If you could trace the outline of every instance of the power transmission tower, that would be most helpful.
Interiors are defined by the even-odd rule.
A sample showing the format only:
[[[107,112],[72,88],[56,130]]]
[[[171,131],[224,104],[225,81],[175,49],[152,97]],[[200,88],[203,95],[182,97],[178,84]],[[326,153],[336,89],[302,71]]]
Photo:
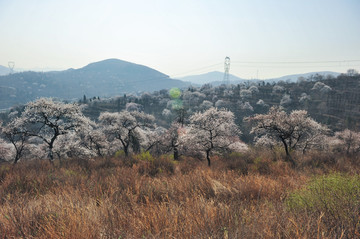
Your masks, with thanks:
[[[14,71],[15,63],[16,62],[11,61],[10,62],[9,60],[8,65],[10,72],[11,75]]]
[[[225,59],[224,68],[224,74],[223,83],[225,84],[229,84],[230,80],[229,82],[229,78],[230,62],[230,57],[227,56]]]

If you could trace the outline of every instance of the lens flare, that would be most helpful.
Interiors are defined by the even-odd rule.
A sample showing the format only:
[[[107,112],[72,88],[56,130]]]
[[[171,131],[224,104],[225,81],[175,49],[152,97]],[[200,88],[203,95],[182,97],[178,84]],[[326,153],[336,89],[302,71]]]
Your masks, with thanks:
[[[169,94],[172,99],[178,99],[181,95],[181,90],[178,88],[172,88],[171,90],[170,88]]]

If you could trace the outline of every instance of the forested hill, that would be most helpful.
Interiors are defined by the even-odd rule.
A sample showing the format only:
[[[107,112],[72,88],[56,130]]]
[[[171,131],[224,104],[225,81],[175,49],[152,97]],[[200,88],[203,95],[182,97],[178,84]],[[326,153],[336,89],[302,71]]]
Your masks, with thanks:
[[[245,83],[234,85],[222,85],[214,87],[209,84],[198,87],[188,87],[175,94],[165,89],[151,93],[144,93],[139,96],[128,94],[104,100],[89,96],[79,102],[87,106],[84,110],[85,115],[95,120],[103,111],[116,112],[123,110],[139,110],[154,115],[158,125],[168,127],[173,120],[178,120],[179,116],[183,117],[185,121],[195,112],[207,110],[211,107],[226,108],[235,113],[236,121],[243,133],[242,138],[245,142],[253,141],[250,133],[250,125],[243,121],[244,117],[260,114],[267,113],[271,106],[280,105],[288,112],[299,109],[307,110],[311,117],[321,123],[328,125],[331,130],[338,131],[348,128],[358,132],[360,128],[360,74],[342,74],[337,77],[312,76],[308,78],[301,78],[295,83],[287,83],[282,81],[270,84],[265,82]],[[2,113],[0,120],[7,121],[8,113]],[[23,109],[15,107],[11,111],[19,111]],[[90,69],[95,66],[89,65]]]
[[[237,123],[242,128],[243,138],[245,141],[250,128],[243,121],[244,117],[262,113],[267,113],[270,107],[274,105],[281,105],[288,112],[297,109],[307,110],[312,118],[322,123],[327,125],[334,130],[339,130],[347,128],[358,131],[360,126],[360,75],[348,75],[342,74],[335,78],[331,77],[325,78],[321,76],[311,77],[307,79],[303,78],[295,83],[280,82],[271,84],[263,82],[251,84],[225,85],[213,87],[210,85],[205,85],[201,87],[190,87],[182,91],[180,98],[173,98],[167,90],[156,91],[153,94],[145,93],[138,97],[129,95],[115,98],[105,101],[96,100],[91,102],[87,100],[86,114],[95,120],[101,111],[120,111],[127,108],[128,110],[139,109],[154,115],[160,125],[168,126],[171,121],[175,120],[179,116],[178,111],[183,108],[187,117],[195,112],[206,110],[212,106],[228,108],[235,114]]]
[[[78,99],[84,95],[107,97],[119,95],[126,93],[135,93],[145,91],[152,91],[171,88],[172,87],[184,87],[188,85],[182,81],[170,79],[167,75],[148,67],[116,59],[110,59],[93,63],[79,69],[71,69],[63,71],[44,72],[25,72],[10,74],[11,75],[0,76],[0,109],[8,108],[16,104],[23,104],[40,97],[53,97],[67,100]]]

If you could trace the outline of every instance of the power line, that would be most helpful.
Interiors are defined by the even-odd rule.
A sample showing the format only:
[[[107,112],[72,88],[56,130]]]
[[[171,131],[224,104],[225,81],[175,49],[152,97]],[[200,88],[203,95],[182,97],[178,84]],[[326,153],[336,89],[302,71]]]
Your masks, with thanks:
[[[210,68],[217,66],[223,65],[223,62],[219,62],[221,63],[218,63],[206,66],[200,68],[194,69],[184,72],[176,74],[171,75],[171,78],[177,77],[190,74],[191,73],[192,73],[204,70]]]
[[[271,65],[253,65],[247,64],[249,65],[238,65],[233,67],[240,67],[247,68],[245,67],[258,68],[277,68],[275,69],[284,68],[313,68],[330,67],[354,67],[359,66],[358,64],[354,64],[338,65],[291,65],[293,66],[285,65],[277,65],[279,66]]]
[[[345,63],[356,62],[360,62],[360,60],[333,60],[329,61],[330,60],[326,61],[234,61],[231,63],[236,64],[312,64],[329,63]]]

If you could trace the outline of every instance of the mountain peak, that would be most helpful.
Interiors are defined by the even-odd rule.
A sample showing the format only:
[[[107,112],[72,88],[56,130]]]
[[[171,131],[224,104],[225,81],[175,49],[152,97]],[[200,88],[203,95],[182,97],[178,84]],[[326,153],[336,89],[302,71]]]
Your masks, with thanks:
[[[91,63],[79,69],[69,69],[64,71],[48,72],[40,74],[36,72],[23,72],[6,76],[0,76],[0,109],[5,108],[18,103],[25,103],[38,97],[55,97],[63,99],[74,99],[82,97],[84,95],[91,96],[110,97],[123,94],[136,93],[143,91],[152,91],[164,89],[169,89],[173,87],[184,87],[190,84],[177,80],[171,79],[166,75],[154,69],[141,65],[117,59],[107,59],[102,61]]]
[[[93,69],[97,70],[105,68],[111,69],[121,67],[125,67],[133,65],[137,65],[137,64],[121,60],[114,58],[110,58],[112,59],[107,59],[100,61],[91,63],[80,69],[92,70]]]
[[[131,74],[132,76],[137,75],[137,77],[143,78],[150,74],[155,76],[158,78],[169,78],[169,76],[162,73],[156,70],[146,66],[121,60],[114,58],[110,58],[112,59],[108,59],[88,64],[84,68],[77,69],[83,72],[85,71],[90,72],[95,72],[105,74],[111,73],[113,75],[120,75],[125,76]]]

